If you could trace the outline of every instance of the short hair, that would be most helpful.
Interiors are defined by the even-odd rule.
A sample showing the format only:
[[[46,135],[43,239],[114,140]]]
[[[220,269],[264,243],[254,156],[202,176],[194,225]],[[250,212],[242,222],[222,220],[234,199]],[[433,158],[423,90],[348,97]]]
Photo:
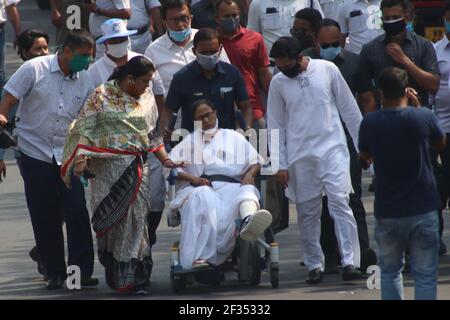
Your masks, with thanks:
[[[27,51],[31,49],[36,39],[40,38],[44,38],[46,41],[48,45],[49,43],[49,37],[47,33],[46,32],[34,29],[29,29],[20,33],[17,38],[17,52],[20,57],[25,61],[26,59],[23,55],[22,51]]]
[[[445,0],[444,9],[444,13],[450,11],[450,1],[448,0],[446,2]]]
[[[193,44],[194,48],[197,48],[198,43],[202,41],[212,40],[217,39],[219,39],[219,35],[217,30],[210,28],[202,28],[196,33],[193,40]]]
[[[296,38],[292,37],[281,37],[276,40],[271,49],[270,53],[270,57],[275,58],[273,59],[279,58],[283,58],[296,59],[300,55],[301,51],[301,47],[299,42]]]
[[[124,79],[129,75],[131,75],[135,78],[137,78],[145,75],[149,72],[155,72],[155,68],[153,64],[149,59],[144,56],[136,56],[129,60],[126,64],[116,68],[113,74],[108,80],[118,80],[120,81]]]
[[[63,48],[65,47],[69,47],[72,51],[78,48],[85,46],[91,47],[91,48],[95,46],[94,40],[90,33],[83,29],[75,29],[73,30],[68,32],[66,36],[65,40],[63,44]]]
[[[295,18],[305,20],[309,22],[314,33],[316,31],[319,25],[322,20],[322,16],[320,12],[318,10],[311,8],[305,8],[300,10],[295,14]]]
[[[220,7],[223,3],[224,4],[230,5],[235,4],[238,8],[240,11],[240,7],[237,1],[235,0],[219,0],[216,2],[215,9],[215,14],[217,15]]]
[[[193,102],[191,106],[192,115],[192,119],[195,119],[195,114],[199,106],[204,104],[210,107],[215,111],[217,110],[215,106],[210,100],[206,99],[201,99]]]
[[[378,81],[379,87],[383,94],[384,98],[389,99],[397,99],[401,98],[405,96],[405,90],[408,86],[408,75],[406,71],[402,69],[395,67],[390,67],[392,68],[387,68],[382,71],[379,77]]]
[[[189,2],[185,0],[163,0],[165,1],[161,1],[161,11],[162,19],[166,20],[167,11],[170,9],[180,9],[186,5],[190,13],[191,11],[190,6],[190,2]]]
[[[396,6],[401,6],[404,12],[406,13],[408,9],[408,7],[407,0],[382,0],[380,6],[380,10],[382,10],[386,8],[390,8]]]
[[[334,20],[329,18],[324,18],[320,23],[316,31],[315,32],[316,36],[319,33],[322,28],[327,27],[332,27],[330,26],[336,27],[341,33],[341,30],[340,26],[338,22]]]

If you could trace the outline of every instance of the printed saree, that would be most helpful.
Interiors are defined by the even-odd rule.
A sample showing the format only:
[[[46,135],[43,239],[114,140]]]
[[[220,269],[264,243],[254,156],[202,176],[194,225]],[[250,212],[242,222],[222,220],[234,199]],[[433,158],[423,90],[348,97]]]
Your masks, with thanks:
[[[133,98],[122,91],[115,82],[111,81],[97,88],[80,113],[79,117],[70,128],[65,145],[62,170],[61,174],[66,182],[78,154],[90,157],[89,170],[96,176],[91,181],[92,226],[97,235],[97,240],[99,260],[105,268],[105,274],[108,285],[115,290],[122,292],[129,292],[146,285],[150,278],[152,263],[147,227],[147,217],[150,211],[150,204],[148,200],[148,192],[149,178],[147,168],[144,164],[147,152],[156,152],[164,144],[156,128],[157,110],[153,94],[149,90],[138,99]]]

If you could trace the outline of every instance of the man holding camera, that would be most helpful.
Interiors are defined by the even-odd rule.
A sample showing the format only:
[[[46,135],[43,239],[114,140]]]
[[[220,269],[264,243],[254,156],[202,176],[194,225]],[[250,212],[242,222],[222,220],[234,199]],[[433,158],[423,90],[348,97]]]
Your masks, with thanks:
[[[88,68],[94,43],[90,34],[84,30],[75,30],[68,33],[62,50],[56,54],[39,57],[25,62],[13,75],[5,86],[3,99],[0,103],[0,125],[5,126],[8,122],[6,117],[11,108],[21,99],[21,118],[17,125],[18,144],[21,156],[21,164],[27,204],[30,215],[39,256],[47,269],[47,289],[52,290],[61,288],[67,275],[64,248],[64,239],[60,214],[61,209],[66,223],[68,249],[68,265],[78,265],[81,270],[81,286],[96,286],[99,280],[91,278],[93,272],[94,258],[93,243],[89,215],[87,210],[83,185],[77,178],[72,178],[72,189],[67,189],[59,174],[66,134],[69,126],[77,116],[84,103],[94,89],[94,85],[89,74],[84,70]]]

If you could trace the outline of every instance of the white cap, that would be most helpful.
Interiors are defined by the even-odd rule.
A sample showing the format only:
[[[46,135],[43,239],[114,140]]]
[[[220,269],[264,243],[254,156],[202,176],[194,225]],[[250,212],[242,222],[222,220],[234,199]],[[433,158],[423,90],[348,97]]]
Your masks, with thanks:
[[[101,26],[101,28],[103,36],[96,41],[97,44],[101,44],[107,40],[114,38],[127,37],[129,36],[137,33],[137,30],[127,30],[124,20],[115,18],[114,19],[110,19],[104,22]]]

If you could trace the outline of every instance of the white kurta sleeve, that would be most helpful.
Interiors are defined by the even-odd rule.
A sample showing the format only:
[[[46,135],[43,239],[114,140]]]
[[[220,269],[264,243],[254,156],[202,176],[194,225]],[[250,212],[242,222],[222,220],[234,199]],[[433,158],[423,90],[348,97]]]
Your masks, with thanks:
[[[267,117],[269,137],[269,146],[271,162],[272,162],[272,168],[276,162],[274,159],[279,159],[279,170],[286,170],[288,167],[287,159],[286,136],[287,116],[286,103],[281,91],[281,84],[274,77],[270,86],[267,107]],[[279,139],[272,142],[272,136],[276,133],[275,130],[278,130]]]
[[[260,14],[260,7],[259,0],[253,0],[250,5],[249,8],[247,27],[247,28],[257,32],[261,33]]]
[[[362,116],[356,101],[345,80],[339,70],[334,64],[330,64],[330,73],[332,77],[331,84],[333,93],[339,113],[347,128],[353,140],[356,150],[358,150],[358,133],[361,121],[362,121]]]

